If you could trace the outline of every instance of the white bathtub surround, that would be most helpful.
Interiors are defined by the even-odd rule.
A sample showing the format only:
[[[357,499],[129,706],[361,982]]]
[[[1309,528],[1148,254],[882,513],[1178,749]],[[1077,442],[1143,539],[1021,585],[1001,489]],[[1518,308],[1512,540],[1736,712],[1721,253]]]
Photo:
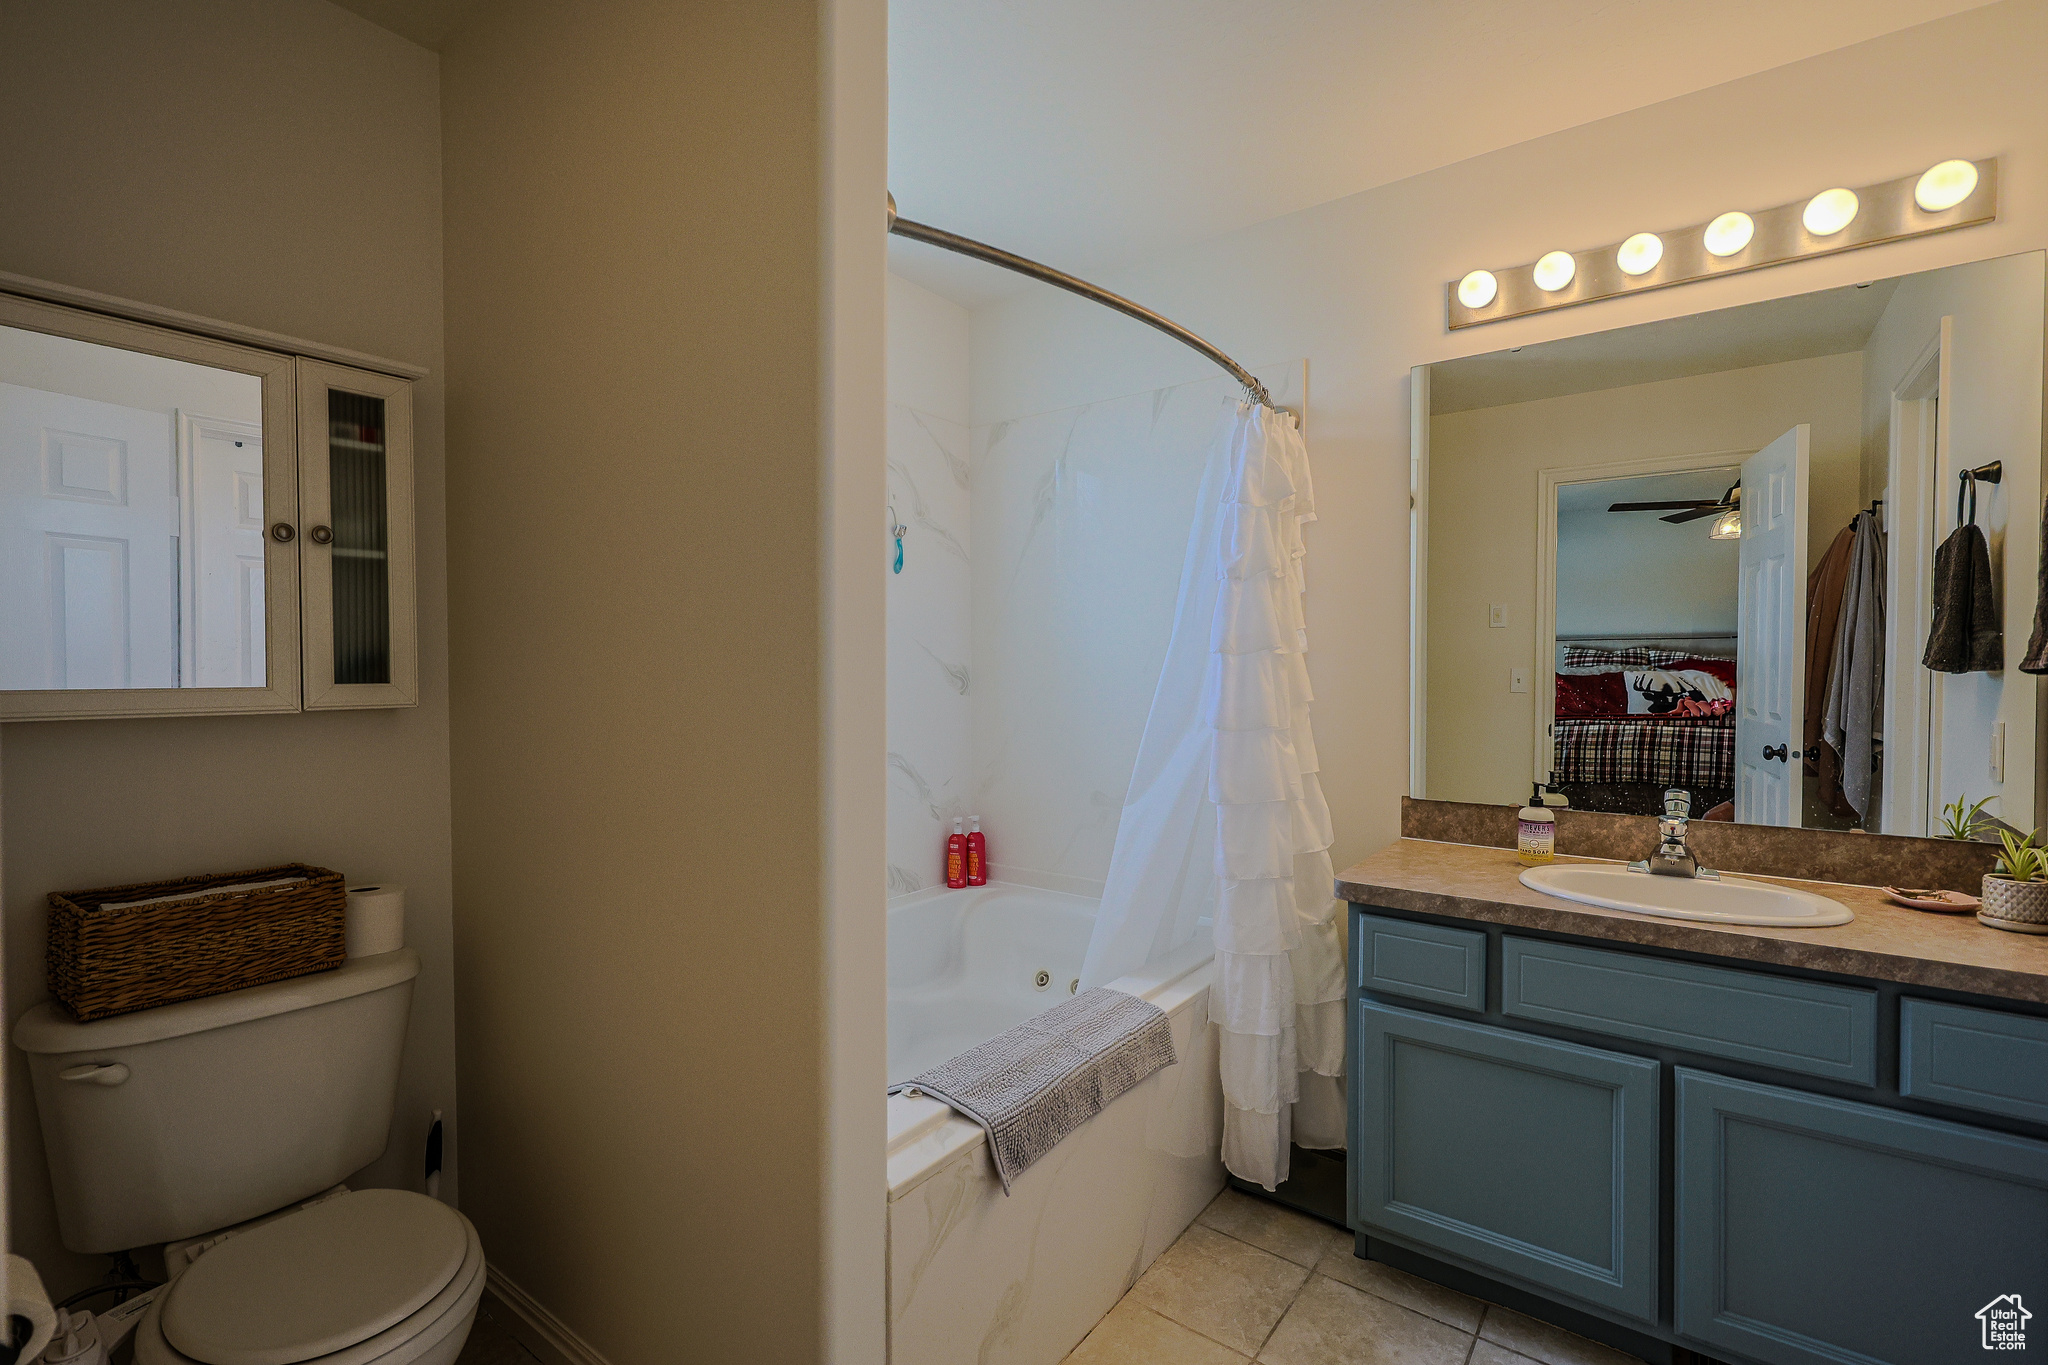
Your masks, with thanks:
[[[905,526],[902,571],[888,576],[888,877],[892,896],[944,883],[944,841],[954,818],[975,814],[970,798],[971,734],[971,585],[968,429],[962,424],[899,402],[888,407],[888,487],[896,525]],[[895,542],[887,533],[878,552],[894,562]]]
[[[1118,830],[1103,901],[1081,975],[1085,986],[1124,974],[1201,936],[1201,921],[1211,918],[1218,976],[1210,1011],[1221,1027],[1222,1087],[1227,1100],[1223,1157],[1231,1172],[1271,1189],[1287,1178],[1289,1144],[1343,1146],[1340,1094],[1344,1055],[1343,919],[1334,900],[1330,817],[1320,789],[1310,719],[1303,595],[1304,525],[1316,516],[1305,442],[1289,416],[1241,402],[1211,448],[1188,539],[1174,624]],[[1295,1118],[1305,1088],[1318,1092]]]
[[[1220,376],[1051,412],[1001,411],[976,419],[973,450],[974,802],[988,832],[993,874],[1005,880],[1100,897],[1134,764],[1171,632],[1182,567],[1210,441],[1235,404],[1236,384]],[[1255,370],[1280,402],[1302,404],[1306,369],[1299,361]]]
[[[1111,984],[1161,1008],[1170,1022],[1178,1063],[1155,1073],[1080,1127],[1016,1180],[1007,1199],[990,1163],[984,1130],[934,1100],[900,1095],[889,1099],[889,1304],[891,1365],[953,1365],[968,1360],[1013,1365],[1057,1365],[1220,1189],[1221,1092],[1206,999],[1212,972],[1207,945],[1192,944],[1153,968]],[[994,883],[987,888],[922,893],[893,902],[890,912],[890,1077],[908,1077],[1066,998],[1079,970],[1095,905],[1085,898]]]

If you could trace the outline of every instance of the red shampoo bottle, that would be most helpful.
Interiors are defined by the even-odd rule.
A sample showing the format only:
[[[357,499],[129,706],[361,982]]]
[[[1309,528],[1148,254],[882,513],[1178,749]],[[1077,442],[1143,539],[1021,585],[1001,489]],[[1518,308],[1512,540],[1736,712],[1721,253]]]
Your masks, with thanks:
[[[979,817],[971,819],[971,828],[967,838],[967,884],[971,886],[987,885],[988,871],[986,839],[981,831]]]
[[[962,831],[962,819],[955,817],[954,830],[947,840],[946,851],[946,883],[949,888],[963,888],[968,884],[967,877],[968,842],[966,835]]]

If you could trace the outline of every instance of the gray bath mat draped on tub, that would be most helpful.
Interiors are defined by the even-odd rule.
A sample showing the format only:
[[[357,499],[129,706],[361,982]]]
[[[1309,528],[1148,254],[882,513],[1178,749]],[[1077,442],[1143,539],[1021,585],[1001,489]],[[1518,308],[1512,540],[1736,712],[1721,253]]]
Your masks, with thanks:
[[[920,1093],[942,1101],[986,1129],[993,1163],[1007,1195],[1013,1180],[1088,1119],[1155,1072],[1176,1062],[1168,1016],[1148,1001],[1107,987],[1094,987],[905,1082],[891,1085],[889,1093]]]

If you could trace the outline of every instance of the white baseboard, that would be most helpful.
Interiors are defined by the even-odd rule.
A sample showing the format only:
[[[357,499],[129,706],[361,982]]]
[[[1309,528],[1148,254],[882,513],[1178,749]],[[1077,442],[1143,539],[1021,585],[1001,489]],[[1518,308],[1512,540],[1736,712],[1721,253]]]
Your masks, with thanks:
[[[546,1365],[611,1365],[608,1361],[564,1322],[503,1274],[497,1266],[487,1264],[487,1291],[505,1311],[501,1319],[506,1328]]]

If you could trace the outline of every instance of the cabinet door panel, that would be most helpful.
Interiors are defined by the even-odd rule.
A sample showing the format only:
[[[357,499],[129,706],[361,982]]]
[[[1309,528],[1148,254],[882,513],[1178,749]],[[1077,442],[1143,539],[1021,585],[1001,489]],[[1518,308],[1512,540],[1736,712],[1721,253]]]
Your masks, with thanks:
[[[1848,1361],[1924,1365],[1984,1358],[1978,1312],[2004,1294],[2048,1296],[2048,1145],[1894,1111],[1681,1069],[1677,1073],[1676,1328],[1689,1338],[1777,1365]]]
[[[414,517],[411,442],[411,386],[407,381],[303,357],[298,361],[301,479],[305,526],[303,537],[305,706],[309,709],[406,706],[417,703]]]
[[[1658,1062],[1359,1001],[1354,1056],[1357,1147],[1352,1156],[1355,1213],[1361,1225],[1650,1323],[1657,1315]]]

